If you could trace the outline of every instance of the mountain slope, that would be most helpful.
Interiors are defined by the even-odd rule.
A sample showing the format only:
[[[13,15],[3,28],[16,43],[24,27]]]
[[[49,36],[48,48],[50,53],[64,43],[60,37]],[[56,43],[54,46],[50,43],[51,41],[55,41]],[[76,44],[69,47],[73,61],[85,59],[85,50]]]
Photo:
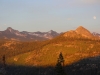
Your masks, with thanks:
[[[100,38],[93,35],[90,31],[85,28],[81,26],[80,26],[75,30],[73,30],[65,32],[63,36],[66,37],[75,38],[79,39],[80,38],[87,39],[91,39],[96,40],[100,39]]]
[[[65,60],[65,65],[67,65],[79,60],[84,58],[96,56],[100,54],[100,50],[99,45],[100,47],[100,42],[94,41],[90,40],[92,41],[87,40],[89,41],[85,40],[75,40],[75,39],[73,40],[69,39],[71,40],[61,41],[52,42],[42,47],[41,49],[37,49],[37,50],[22,54],[12,57],[7,60],[8,62],[8,63],[12,64],[10,63],[14,63],[18,65],[31,65],[36,66],[51,65],[55,65],[57,59],[60,52],[62,52]]]
[[[8,64],[16,63],[14,64],[18,65],[24,65],[37,66],[41,66],[52,65],[54,66],[57,61],[56,61],[60,52],[62,52],[63,55],[65,60],[65,65],[67,65],[75,62],[84,58],[92,57],[97,56],[100,54],[100,41],[98,40],[94,40],[90,38],[93,35],[91,34],[86,30],[85,32],[87,33],[83,35],[89,36],[89,39],[88,37],[84,37],[84,36],[76,32],[77,31],[72,31],[66,32],[55,38],[49,41],[40,49],[36,48],[38,49],[27,53],[25,53],[21,54],[7,59]],[[65,36],[66,34],[67,36],[67,37]]]
[[[83,35],[81,36],[89,37],[93,37],[93,36],[90,31],[89,31],[85,28],[81,26],[79,27],[75,30],[77,33]]]

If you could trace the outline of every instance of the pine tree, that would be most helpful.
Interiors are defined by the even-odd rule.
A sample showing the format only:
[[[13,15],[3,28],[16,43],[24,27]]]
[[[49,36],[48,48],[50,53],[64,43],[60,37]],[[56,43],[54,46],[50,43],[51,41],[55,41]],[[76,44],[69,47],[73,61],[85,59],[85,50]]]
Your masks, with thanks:
[[[64,59],[61,51],[58,58],[58,61],[56,61],[62,64],[63,67],[64,65]]]
[[[5,55],[3,55],[2,58],[3,65],[1,69],[0,70],[0,75],[6,75],[6,69],[5,71],[6,66],[5,59]]]
[[[6,66],[5,55],[4,54],[2,58],[3,64],[4,69]]]
[[[62,53],[60,52],[57,62],[55,69],[56,69],[56,74],[59,75],[65,75],[64,68],[64,59]]]

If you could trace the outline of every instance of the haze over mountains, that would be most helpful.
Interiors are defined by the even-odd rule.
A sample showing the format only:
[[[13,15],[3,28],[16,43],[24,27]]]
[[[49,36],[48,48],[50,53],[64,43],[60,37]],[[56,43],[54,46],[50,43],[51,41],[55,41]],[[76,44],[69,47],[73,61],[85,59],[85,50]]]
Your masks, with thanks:
[[[34,40],[35,41],[40,40],[44,40],[51,39],[59,35],[60,34],[55,31],[51,30],[47,32],[39,32],[41,31],[35,32],[30,32],[24,31],[20,32],[17,30],[12,29],[14,28],[9,27],[4,31],[0,31],[0,38],[3,39],[17,40],[27,41],[30,40]]]
[[[57,36],[61,34],[62,33],[58,33],[55,31],[51,30],[47,32],[39,32],[41,31],[33,32],[23,31],[21,32],[10,27],[9,26],[6,30],[2,31],[0,31],[0,39],[5,39],[16,40],[23,41],[27,41],[34,40],[32,41],[45,40],[52,39]],[[100,38],[100,34],[95,32],[91,33],[90,31],[85,28],[81,26],[80,26],[75,30],[68,31],[64,33],[64,36],[69,37],[75,37],[80,38],[81,37],[88,38],[92,38],[93,40],[93,38],[97,39]]]

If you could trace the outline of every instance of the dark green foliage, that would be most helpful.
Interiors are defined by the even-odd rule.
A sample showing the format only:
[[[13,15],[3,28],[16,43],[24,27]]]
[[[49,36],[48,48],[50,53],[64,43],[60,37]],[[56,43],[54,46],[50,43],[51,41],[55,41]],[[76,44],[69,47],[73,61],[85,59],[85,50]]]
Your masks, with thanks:
[[[61,54],[60,52],[59,57],[57,61],[56,68],[55,66],[56,74],[59,75],[65,75],[64,68],[64,59],[62,53]]]
[[[64,65],[64,59],[62,53],[60,51],[59,57],[57,62],[62,64],[63,67]]]
[[[6,66],[6,59],[4,54],[2,58],[3,65],[4,69]]]
[[[65,74],[62,64],[59,62],[57,62],[55,69],[56,67],[56,74],[59,75],[65,75]]]

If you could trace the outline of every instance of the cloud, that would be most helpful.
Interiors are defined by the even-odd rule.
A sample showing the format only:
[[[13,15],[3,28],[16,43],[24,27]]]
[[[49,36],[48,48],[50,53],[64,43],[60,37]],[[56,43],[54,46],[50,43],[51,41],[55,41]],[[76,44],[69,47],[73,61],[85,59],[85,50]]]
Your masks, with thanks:
[[[96,16],[93,16],[93,19],[96,19]]]

